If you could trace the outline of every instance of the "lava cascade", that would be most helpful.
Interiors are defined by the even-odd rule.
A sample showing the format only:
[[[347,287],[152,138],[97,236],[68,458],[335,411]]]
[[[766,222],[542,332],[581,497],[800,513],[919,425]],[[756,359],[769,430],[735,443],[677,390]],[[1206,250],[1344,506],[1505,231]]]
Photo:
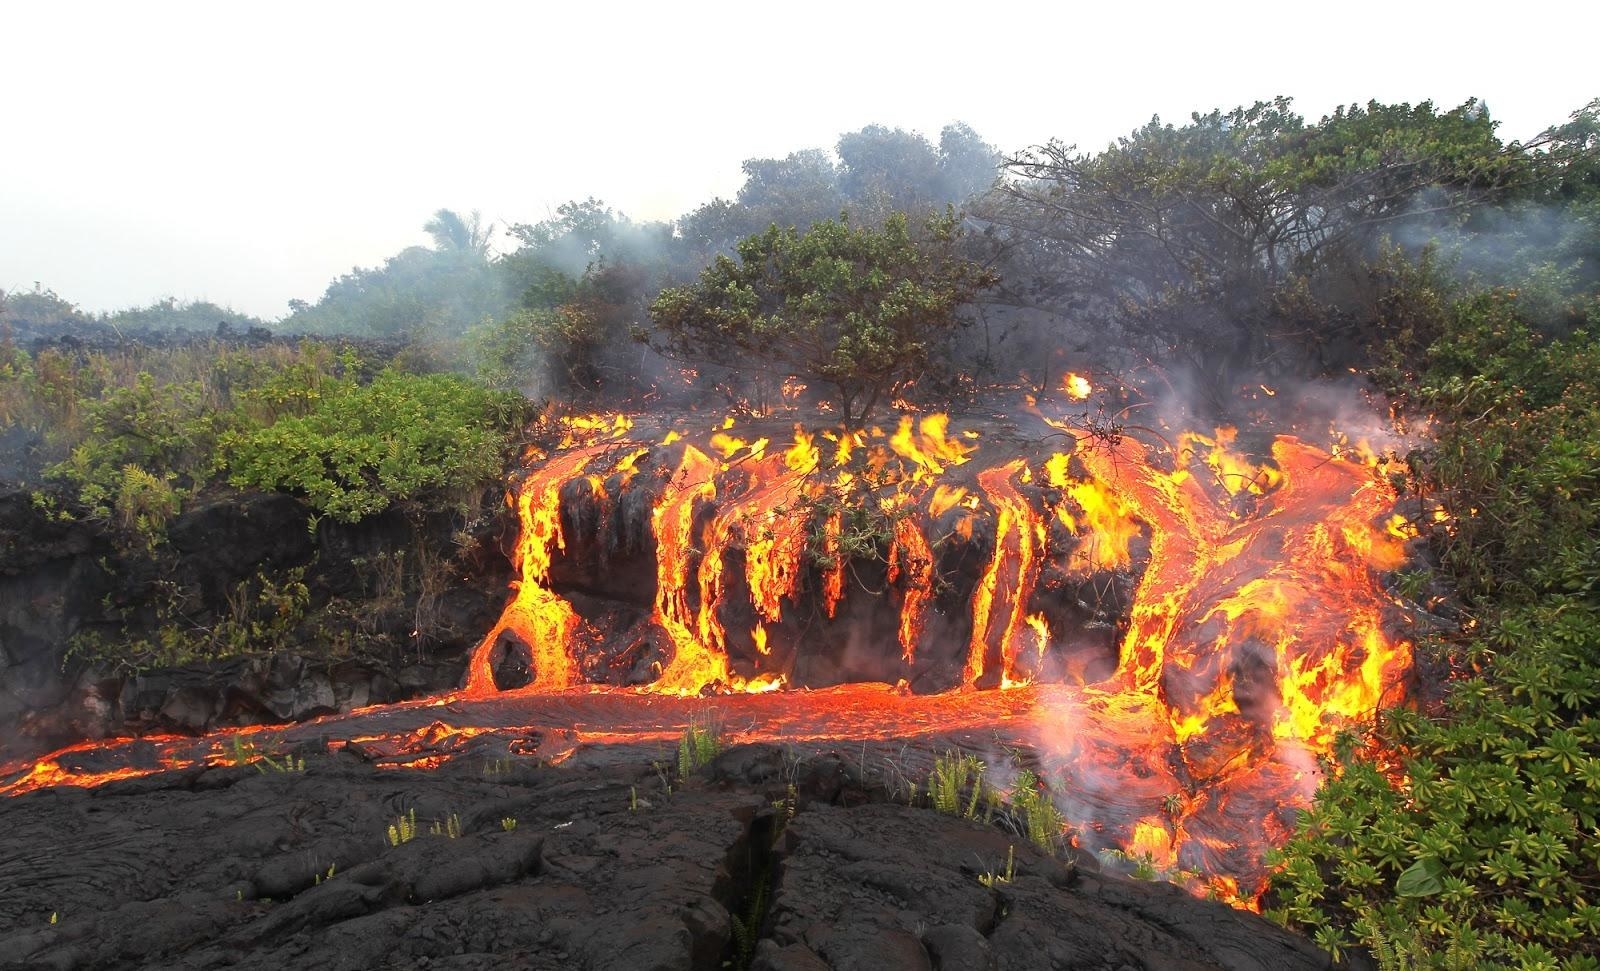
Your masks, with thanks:
[[[1335,733],[1398,700],[1412,658],[1380,578],[1404,563],[1407,532],[1388,489],[1366,461],[1281,435],[1249,455],[1229,429],[1179,435],[1173,444],[1093,431],[1038,414],[1039,434],[1022,435],[1012,423],[956,428],[945,415],[901,416],[892,428],[844,429],[725,421],[715,430],[657,427],[647,432],[622,415],[580,418],[548,453],[534,453],[510,496],[522,524],[513,559],[520,575],[501,619],[472,656],[458,702],[554,699],[576,706],[631,697],[724,702],[785,688],[752,712],[738,739],[909,738],[956,726],[1028,743],[1083,846],[1137,854],[1159,868],[1198,873],[1248,900],[1266,847],[1280,841],[1317,782],[1316,757],[1330,750]],[[147,766],[71,773],[61,758],[44,759],[0,790],[5,792],[154,771],[181,761],[176,740]],[[616,607],[592,589],[626,573],[633,607]],[[226,759],[226,741],[187,749],[212,765]],[[585,730],[596,738],[630,734],[619,722]],[[678,708],[654,709],[656,736]]]

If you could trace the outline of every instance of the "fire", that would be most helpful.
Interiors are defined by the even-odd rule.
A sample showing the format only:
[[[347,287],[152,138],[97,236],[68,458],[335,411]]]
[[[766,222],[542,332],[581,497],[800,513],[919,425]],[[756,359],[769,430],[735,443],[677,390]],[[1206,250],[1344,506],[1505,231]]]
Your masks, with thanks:
[[[1087,379],[1075,373],[1069,372],[1063,376],[1060,389],[1070,400],[1079,401],[1085,400],[1089,397],[1093,390],[1092,386]]]
[[[473,654],[461,697],[490,700],[509,650],[520,643],[531,669],[518,697],[580,698],[605,707],[608,732],[661,733],[648,705],[689,704],[676,696],[725,695],[724,703],[770,694],[774,738],[907,737],[963,726],[1023,729],[1055,780],[1076,839],[1093,848],[1114,846],[1167,870],[1204,873],[1210,887],[1249,901],[1265,847],[1288,832],[1276,815],[1305,801],[1335,734],[1398,699],[1412,646],[1386,632],[1393,605],[1378,576],[1401,566],[1418,526],[1394,511],[1395,497],[1364,461],[1289,437],[1241,436],[1232,428],[1178,435],[1171,449],[1152,437],[1099,438],[1038,413],[1072,439],[983,434],[933,414],[899,417],[892,431],[725,420],[712,429],[641,429],[623,415],[571,419],[556,447],[519,478],[511,498],[523,527],[514,554],[518,577],[502,618]],[[649,557],[631,622],[600,612],[574,575],[605,576],[612,556]],[[44,760],[7,791],[72,781],[59,764]],[[439,737],[407,742],[430,758],[447,756],[459,742]],[[1076,400],[1092,392],[1087,380],[1069,373],[1061,389]],[[909,696],[846,682],[910,685]],[[639,714],[611,704],[633,698]]]
[[[558,454],[525,480],[517,494],[524,521],[521,583],[503,625],[537,647],[536,691],[568,687],[581,664],[576,617],[550,585],[550,558],[564,551],[561,483],[581,480],[592,504],[620,504],[615,478],[626,461],[628,481],[658,481],[651,520],[657,567],[652,629],[659,632],[662,656],[646,690],[681,694],[768,691],[793,682],[816,626],[847,622],[847,605],[880,596],[896,613],[897,650],[876,663],[881,679],[911,681],[946,663],[945,688],[1022,687],[1090,669],[1057,658],[1087,632],[1065,624],[1080,590],[1132,579],[1131,602],[1108,678],[1087,678],[1076,717],[1094,722],[1103,746],[1090,753],[1068,735],[1042,730],[1041,744],[1103,768],[1132,760],[1160,787],[1121,785],[1107,838],[1164,866],[1254,876],[1230,847],[1261,844],[1264,833],[1241,833],[1224,807],[1246,798],[1291,806],[1315,785],[1306,769],[1339,731],[1394,699],[1410,662],[1410,645],[1385,635],[1383,619],[1389,603],[1375,577],[1402,564],[1412,528],[1367,465],[1284,436],[1262,442],[1261,454],[1247,454],[1233,428],[1181,435],[1167,458],[1130,436],[1109,442],[1076,432],[1067,450],[988,459],[983,439],[938,415],[902,416],[894,432],[792,429],[792,445],[779,449],[765,432],[735,434],[729,421],[705,437],[707,452],[685,439],[650,451],[616,438]],[[964,624],[937,603],[948,562],[974,562]],[[966,631],[959,659],[927,637],[935,617],[942,631]],[[1175,792],[1180,813],[1163,815],[1161,805]],[[875,557],[878,580],[861,579]]]
[[[1126,852],[1128,856],[1137,859],[1149,859],[1156,867],[1167,868],[1174,863],[1173,838],[1164,820],[1152,816],[1139,821],[1135,824]]]
[[[1017,680],[1015,657],[1027,607],[1038,577],[1038,558],[1032,511],[1013,483],[1027,468],[1020,458],[996,469],[987,469],[978,474],[979,484],[996,509],[996,535],[993,554],[973,596],[973,630],[968,657],[962,680],[966,686],[977,686],[988,668],[993,669],[998,661],[998,672],[1004,680]]]

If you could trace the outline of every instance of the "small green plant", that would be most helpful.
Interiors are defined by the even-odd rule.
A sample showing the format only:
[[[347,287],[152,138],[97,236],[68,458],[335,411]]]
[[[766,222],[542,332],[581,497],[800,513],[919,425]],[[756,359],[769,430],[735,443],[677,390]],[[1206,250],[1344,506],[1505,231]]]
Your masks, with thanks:
[[[59,923],[59,911],[53,911],[50,916],[49,921],[50,925],[55,925]]]
[[[931,806],[938,812],[970,819],[975,818],[983,794],[985,765],[975,756],[951,750],[936,758],[927,782],[927,791]]]
[[[279,759],[263,753],[255,764],[256,769],[264,774],[269,771],[280,773],[297,773],[304,772],[306,766],[305,757],[288,754]]]
[[[679,740],[677,754],[678,778],[686,778],[716,757],[723,747],[719,731],[708,715],[703,722],[699,715],[691,718]]]
[[[501,828],[505,832],[512,832],[517,828],[518,820],[513,817],[503,817],[500,821]]]
[[[979,882],[989,889],[994,889],[996,885],[1011,883],[1014,878],[1015,856],[1015,845],[1009,846],[1005,869],[1001,872],[988,871],[978,876]]]
[[[509,774],[513,766],[512,759],[508,756],[494,759],[486,763],[483,768],[483,775],[492,778]]]
[[[748,968],[751,963],[760,927],[766,916],[768,908],[768,888],[766,880],[759,880],[750,901],[749,913],[745,915],[730,914],[732,931],[735,944],[735,967]]]
[[[430,828],[431,834],[437,836],[445,836],[451,839],[456,839],[461,837],[463,831],[458,813],[451,813],[445,820],[433,822]]]
[[[320,885],[324,882],[333,878],[336,872],[336,863],[329,865],[326,871],[318,872],[314,877],[314,885]]]
[[[389,844],[394,847],[407,843],[414,839],[417,834],[415,809],[413,808],[400,816],[387,827],[387,835]]]
[[[1058,849],[1066,823],[1050,794],[1041,781],[1031,770],[1023,770],[1018,776],[1012,796],[1012,805],[1020,819],[1025,834],[1031,842],[1046,852],[1053,853]]]
[[[791,782],[786,787],[785,796],[773,802],[773,806],[776,811],[781,824],[786,823],[794,818],[798,811],[798,790],[795,784]]]
[[[264,775],[270,772],[282,773],[303,772],[306,766],[305,757],[288,754],[275,758],[265,752],[253,742],[245,740],[242,735],[234,735],[231,739],[226,753],[229,763],[235,766],[251,766]]]

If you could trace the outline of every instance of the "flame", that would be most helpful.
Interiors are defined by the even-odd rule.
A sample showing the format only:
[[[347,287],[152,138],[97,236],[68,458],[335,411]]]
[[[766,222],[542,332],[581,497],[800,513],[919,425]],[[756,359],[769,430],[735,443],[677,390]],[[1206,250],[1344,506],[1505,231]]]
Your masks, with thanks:
[[[771,700],[771,738],[913,737],[935,731],[1025,726],[1042,762],[1055,776],[1083,845],[1114,845],[1160,866],[1207,874],[1194,885],[1246,903],[1259,894],[1262,850],[1288,835],[1283,809],[1305,804],[1335,734],[1398,697],[1412,646],[1384,630],[1390,601],[1377,577],[1404,564],[1408,542],[1444,521],[1437,503],[1404,516],[1365,451],[1324,449],[1284,435],[1245,450],[1233,428],[1178,435],[1171,454],[1130,434],[1106,441],[1035,411],[1074,440],[1058,453],[952,427],[946,415],[900,416],[892,432],[759,423],[647,434],[621,415],[567,419],[562,446],[535,458],[510,497],[523,526],[513,555],[518,576],[503,617],[473,653],[462,697],[493,694],[496,652],[510,637],[528,646],[534,672],[527,696],[573,697],[603,708],[606,728],[587,737],[671,738],[657,712],[712,691],[740,699],[805,686]],[[656,562],[647,620],[637,622],[635,681],[659,655],[647,702],[631,691],[591,684],[594,648],[617,622],[562,594],[580,534],[632,507],[644,511]],[[422,734],[361,743],[394,752],[393,763],[424,767],[462,752],[475,736],[436,725]],[[111,779],[66,750],[22,769],[0,792]],[[884,687],[829,688],[832,668],[869,653],[886,680],[971,690],[905,697]],[[1125,628],[1113,630],[1092,601],[1101,587],[1126,598]],[[831,639],[836,651],[821,667],[808,666],[815,643]],[[173,764],[165,754],[131,772],[150,773]],[[1090,676],[1090,666],[1070,652],[1103,649]],[[215,757],[211,741],[195,757]]]
[[[1126,852],[1128,856],[1135,859],[1149,859],[1156,867],[1169,868],[1174,864],[1173,839],[1172,833],[1168,830],[1166,821],[1155,817],[1147,817],[1136,822]]]
[[[1020,633],[1039,570],[1035,532],[1031,527],[1033,516],[1030,506],[1012,483],[1025,469],[1025,461],[1019,458],[998,468],[978,472],[978,482],[996,510],[996,533],[993,554],[973,596],[973,632],[962,683],[975,687],[993,660],[999,661],[1001,679],[1016,679],[1015,662]]]
[[[1270,465],[1255,462],[1232,450],[1238,432],[1232,427],[1221,427],[1210,437],[1198,433],[1188,432],[1179,435],[1180,464],[1187,464],[1195,458],[1200,459],[1211,471],[1217,484],[1234,497],[1244,493],[1260,496],[1276,488],[1281,480],[1281,473]]]
[[[697,633],[698,623],[688,604],[686,578],[690,577],[691,535],[695,503],[714,499],[717,490],[712,478],[717,464],[693,445],[685,446],[682,459],[652,513],[652,526],[657,542],[657,591],[653,619],[666,634],[672,646],[672,658],[651,687],[662,693],[697,694],[706,684],[728,679],[727,659],[719,644],[706,643]],[[701,565],[711,561],[719,569],[718,557],[701,558]]]
[[[1079,401],[1087,399],[1093,391],[1091,383],[1085,378],[1073,372],[1069,372],[1064,375],[1059,389],[1064,392],[1070,400]]]
[[[908,513],[906,495],[898,494],[884,501],[884,509],[891,519],[894,531],[887,567],[887,580],[895,589],[903,591],[898,629],[902,660],[908,665],[914,662],[924,623],[925,612],[933,596],[933,552],[919,523]]]
[[[924,416],[917,424],[913,434],[913,418],[907,414],[901,417],[896,431],[889,441],[895,454],[914,463],[917,469],[913,477],[914,481],[931,482],[944,472],[946,467],[964,464],[976,448],[948,435],[949,416],[941,413]]]
[[[513,556],[521,578],[513,583],[515,594],[496,627],[482,640],[469,662],[465,688],[470,693],[484,693],[494,690],[490,656],[505,631],[515,632],[532,651],[536,686],[546,691],[566,687],[574,681],[573,665],[567,646],[580,622],[569,603],[549,590],[553,550],[566,548],[560,518],[561,486],[584,470],[605,446],[590,446],[558,456],[530,475],[515,493],[522,529]]]

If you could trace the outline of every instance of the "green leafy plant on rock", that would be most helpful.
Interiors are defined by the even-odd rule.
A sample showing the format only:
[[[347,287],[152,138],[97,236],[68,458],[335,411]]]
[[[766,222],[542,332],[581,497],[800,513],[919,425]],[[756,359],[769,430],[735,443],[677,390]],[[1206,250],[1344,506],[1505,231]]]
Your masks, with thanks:
[[[974,755],[951,751],[937,757],[927,780],[927,793],[931,806],[937,812],[969,819],[975,818],[986,787],[984,781],[985,765]]]
[[[708,716],[704,721],[698,716],[692,718],[680,737],[677,749],[677,769],[679,779],[686,778],[716,757],[723,747],[719,731]]]

